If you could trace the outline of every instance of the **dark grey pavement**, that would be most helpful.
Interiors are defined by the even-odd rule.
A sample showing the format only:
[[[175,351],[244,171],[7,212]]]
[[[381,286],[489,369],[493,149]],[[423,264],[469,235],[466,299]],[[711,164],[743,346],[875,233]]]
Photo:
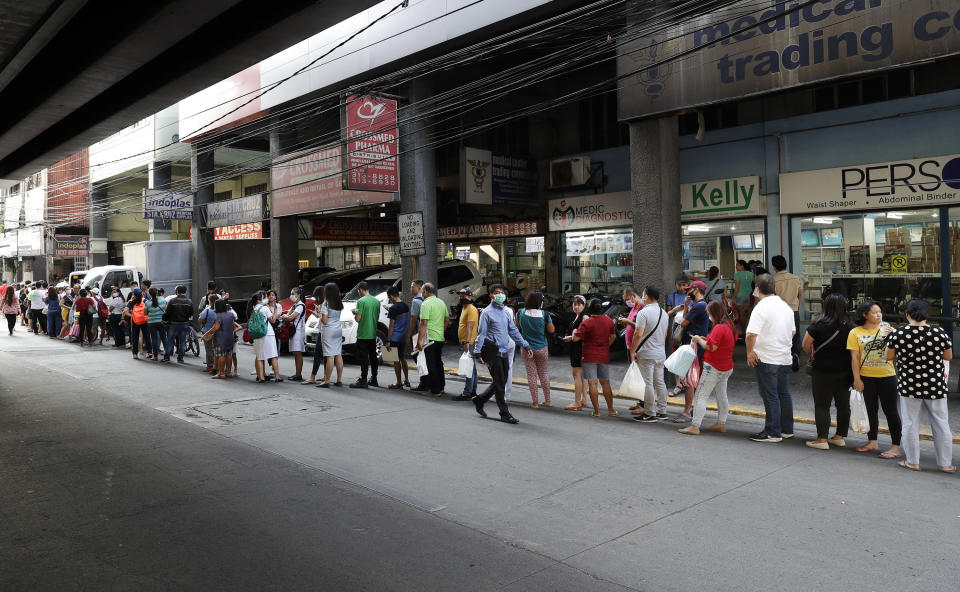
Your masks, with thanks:
[[[931,443],[923,443],[922,473],[900,470],[890,462],[841,448],[822,453],[802,446],[813,430],[799,425],[796,440],[762,445],[744,438],[759,426],[754,418],[732,418],[728,434],[682,437],[668,424],[638,425],[624,417],[608,418],[514,405],[517,427],[478,418],[469,404],[380,389],[318,389],[288,383],[257,386],[248,375],[229,381],[212,381],[200,372],[196,358],[181,366],[132,361],[128,353],[102,348],[87,349],[21,334],[0,338],[0,477],[0,590],[694,590],[957,590],[957,550],[960,546],[960,477],[934,471]],[[250,348],[240,348],[241,368],[251,368]],[[348,366],[347,381],[356,377],[356,367]]]

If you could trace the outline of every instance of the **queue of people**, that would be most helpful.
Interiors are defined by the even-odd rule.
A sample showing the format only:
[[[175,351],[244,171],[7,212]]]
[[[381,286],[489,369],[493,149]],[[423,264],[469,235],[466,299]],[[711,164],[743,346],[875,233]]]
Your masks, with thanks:
[[[572,298],[573,318],[566,336],[575,396],[567,411],[590,409],[594,418],[600,415],[599,397],[602,392],[608,416],[616,416],[610,374],[610,347],[622,326],[631,364],[636,364],[644,384],[643,398],[629,410],[638,423],[674,422],[688,425],[677,430],[686,435],[725,431],[728,413],[727,384],[733,371],[736,340],[744,338],[747,364],[754,370],[765,413],[764,428],[750,439],[772,444],[795,436],[790,374],[798,370],[798,346],[809,354],[817,437],[805,445],[820,450],[846,446],[851,420],[851,393],[863,400],[869,425],[860,453],[874,453],[909,470],[919,470],[918,420],[926,414],[932,427],[939,470],[952,473],[952,439],[946,403],[946,364],[952,357],[952,341],[943,329],[928,324],[929,304],[917,299],[906,305],[907,325],[897,329],[885,322],[879,302],[863,301],[849,319],[847,297],[836,292],[825,297],[821,313],[798,338],[796,302],[803,287],[798,277],[787,273],[784,258],[775,256],[772,276],[759,267],[739,261],[732,308],[725,298],[712,298],[716,286],[678,276],[676,292],[667,295],[665,307],[656,285],[622,292],[628,315],[611,320],[599,299]],[[208,286],[208,294],[197,310],[181,285],[169,300],[146,279],[125,298],[115,286],[105,298],[94,289],[48,287],[44,282],[0,286],[0,303],[11,337],[19,321],[35,334],[69,338],[83,346],[102,342],[109,328],[115,347],[131,349],[132,357],[170,363],[173,352],[182,364],[186,337],[195,319],[200,325],[206,354],[204,371],[219,380],[238,376],[236,348],[242,332],[249,332],[255,357],[254,372],[257,383],[282,382],[278,362],[280,337],[287,341],[296,372],[287,379],[320,388],[343,387],[342,318],[350,314],[356,323],[361,375],[351,388],[378,387],[377,327],[381,304],[361,281],[357,308],[345,313],[338,286],[330,282],[313,293],[320,329],[309,378],[302,378],[307,312],[300,287],[290,289],[291,307],[284,313],[274,290],[257,291],[248,302],[251,320],[245,330],[224,294]],[[506,287],[494,284],[490,287],[491,305],[479,311],[469,288],[460,290],[459,342],[467,361],[463,392],[454,399],[472,401],[479,415],[486,417],[485,404],[495,397],[502,422],[518,423],[508,409],[515,351],[519,347],[526,368],[532,408],[551,405],[548,340],[557,331],[551,314],[543,309],[543,293],[531,291],[519,311],[506,306]],[[419,385],[411,390],[441,397],[446,384],[441,352],[450,318],[432,283],[415,280],[410,287],[411,305],[404,303],[397,288],[389,288],[387,353],[395,351],[393,390],[412,388],[405,356],[410,352],[422,356]],[[675,394],[684,393],[684,408],[676,417],[668,418],[665,362],[670,343],[695,347],[699,373],[678,378]],[[878,440],[880,410],[889,425],[891,447],[881,451]],[[712,395],[718,403],[717,421],[703,428],[707,402]],[[486,365],[493,382],[482,392],[478,392],[477,364]],[[747,321],[741,326],[733,309],[745,309]],[[831,437],[831,406],[836,407],[836,429]]]

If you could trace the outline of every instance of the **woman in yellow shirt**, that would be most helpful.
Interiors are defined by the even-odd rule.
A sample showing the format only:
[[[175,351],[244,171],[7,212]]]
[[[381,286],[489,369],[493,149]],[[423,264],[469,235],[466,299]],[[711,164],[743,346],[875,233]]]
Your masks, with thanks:
[[[893,327],[883,321],[881,307],[876,301],[865,301],[858,306],[856,313],[856,322],[859,326],[850,331],[847,342],[847,349],[850,350],[854,388],[862,392],[869,420],[868,444],[857,448],[857,452],[872,452],[878,450],[878,430],[879,424],[878,411],[881,406],[887,421],[892,443],[889,449],[878,455],[885,459],[894,459],[902,457],[900,446],[901,438],[901,420],[898,407],[896,374],[892,361],[888,361],[885,355],[886,339],[893,331]]]

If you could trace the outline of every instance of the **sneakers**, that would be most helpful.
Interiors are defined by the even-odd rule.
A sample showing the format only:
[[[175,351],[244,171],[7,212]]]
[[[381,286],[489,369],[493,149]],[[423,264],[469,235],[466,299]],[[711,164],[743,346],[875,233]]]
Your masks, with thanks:
[[[364,389],[368,388],[368,382],[363,378],[359,378],[356,382],[350,385],[350,388]]]
[[[376,376],[374,376],[369,380],[368,385],[374,387],[378,387],[379,385]]]
[[[646,414],[642,414],[634,417],[633,416],[633,420],[639,423],[654,423],[658,421],[657,417]]]
[[[473,400],[474,405],[477,412],[480,416],[486,418],[487,416],[484,410],[484,401],[479,397],[474,397]]]
[[[657,413],[656,416],[657,419],[667,419],[668,417],[666,413]]]
[[[808,447],[820,450],[829,450],[829,444],[826,442],[807,441],[805,444]]]
[[[782,441],[782,437],[776,437],[769,435],[764,432],[761,432],[749,438],[753,441],[768,443],[778,443]]]

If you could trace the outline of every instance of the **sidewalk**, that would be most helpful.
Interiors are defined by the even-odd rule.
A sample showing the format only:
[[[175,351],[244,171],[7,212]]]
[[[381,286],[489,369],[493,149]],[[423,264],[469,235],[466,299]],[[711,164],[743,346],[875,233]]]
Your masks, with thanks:
[[[763,418],[765,414],[753,370],[746,365],[745,346],[738,345],[734,355],[735,369],[728,383],[728,397],[731,414],[759,418]],[[800,371],[791,375],[791,392],[794,404],[795,422],[815,425],[810,375],[804,366]],[[574,393],[569,361],[566,355],[550,356],[548,368],[552,390]],[[960,397],[957,393],[957,372],[951,370],[949,410],[951,427],[954,434],[954,444],[960,444]],[[517,402],[530,401],[525,366],[518,354],[514,363],[514,385],[512,401]],[[611,381],[616,399],[634,400],[632,397],[620,396],[618,388],[627,368],[626,354],[622,352],[618,358],[615,354],[611,360]],[[462,352],[459,348],[447,344],[442,355],[449,379],[463,381],[456,375],[458,359]],[[668,403],[673,406],[683,407],[685,400],[681,397],[668,397]],[[932,440],[929,428],[925,426],[921,428],[921,439]],[[880,422],[880,433],[890,434],[881,411]],[[489,380],[489,375],[481,364],[479,374],[482,380]],[[715,398],[708,401],[708,410],[716,411]],[[459,394],[460,387],[447,387],[447,393]],[[666,380],[669,388],[673,381],[669,375]],[[415,376],[416,366],[411,363],[411,371]],[[831,414],[835,419],[835,409]]]

